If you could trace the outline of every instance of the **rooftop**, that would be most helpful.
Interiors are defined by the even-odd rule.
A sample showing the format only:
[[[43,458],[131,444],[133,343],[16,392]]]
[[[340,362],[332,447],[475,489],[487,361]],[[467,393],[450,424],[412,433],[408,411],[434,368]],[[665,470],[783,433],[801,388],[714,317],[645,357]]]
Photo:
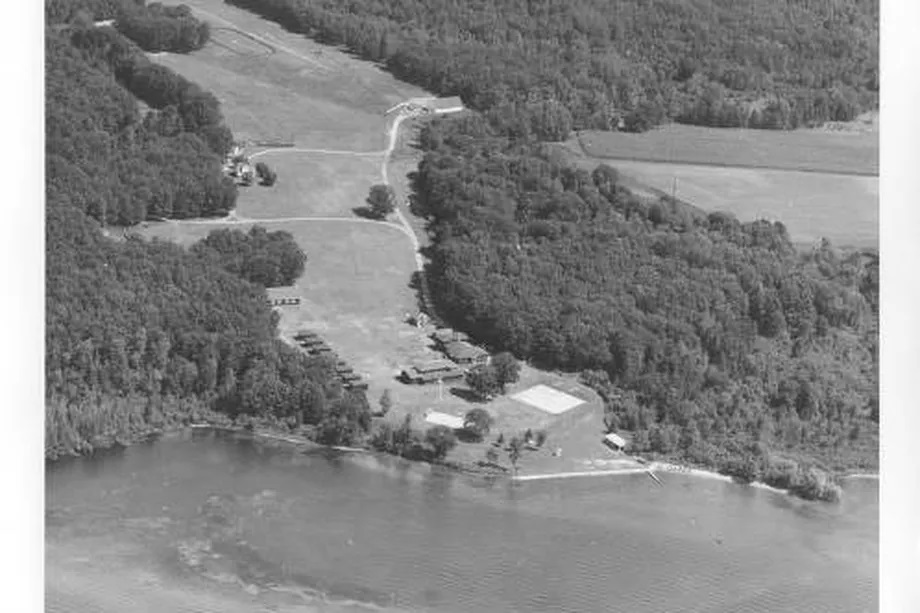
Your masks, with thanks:
[[[626,447],[626,442],[623,438],[618,435],[614,433],[610,433],[605,436],[605,440],[613,444],[618,447]]]
[[[463,108],[463,103],[460,97],[456,96],[451,97],[437,98],[429,102],[429,106],[434,109],[439,110]]]
[[[488,355],[488,352],[481,348],[462,341],[453,341],[445,344],[444,351],[450,358],[464,360],[481,358]]]
[[[440,425],[455,429],[462,429],[464,426],[464,421],[462,417],[434,411],[428,411],[425,416],[425,421],[430,424],[435,425]]]
[[[415,364],[410,367],[410,370],[413,370],[419,373],[433,372],[441,370],[451,370],[455,368],[455,365],[445,360],[432,360],[432,361]]]

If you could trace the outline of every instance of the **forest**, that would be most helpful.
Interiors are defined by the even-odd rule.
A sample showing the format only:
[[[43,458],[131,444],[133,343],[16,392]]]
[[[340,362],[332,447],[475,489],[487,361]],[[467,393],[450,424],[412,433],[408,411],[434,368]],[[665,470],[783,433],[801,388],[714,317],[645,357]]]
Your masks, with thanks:
[[[208,258],[216,265],[255,284],[265,287],[290,286],[303,273],[306,257],[288,231],[267,232],[262,226],[253,226],[248,233],[237,230],[226,229],[213,231],[205,238],[192,247],[192,252],[204,258]]]
[[[617,170],[602,164],[592,172],[570,167],[552,146],[507,139],[481,115],[433,121],[424,128],[419,142],[426,153],[413,180],[415,214],[426,217],[433,240],[428,280],[440,315],[494,350],[507,350],[542,367],[578,372],[607,399],[607,429],[632,431],[634,450],[679,456],[688,461],[732,470],[741,457],[752,461],[775,452],[809,459],[833,469],[868,467],[877,463],[878,381],[878,255],[872,251],[844,253],[825,241],[806,254],[795,250],[781,222],[741,222],[726,213],[707,213],[665,198],[654,201],[637,197],[620,184]]]
[[[234,208],[237,195],[234,182],[220,174],[221,159],[232,143],[232,135],[223,123],[216,98],[169,70],[149,62],[140,50],[111,28],[78,28],[48,36],[46,44],[46,163],[48,170],[48,191],[66,195],[76,207],[103,224],[132,225],[146,219],[222,216]],[[141,115],[138,98],[153,109]]]
[[[75,28],[46,29],[46,434],[46,456],[54,457],[133,437],[172,424],[203,418],[266,421],[288,427],[311,426],[320,441],[347,444],[367,434],[371,418],[365,395],[344,390],[329,363],[286,346],[277,337],[277,318],[266,304],[265,285],[289,282],[301,272],[306,258],[287,233],[217,231],[189,250],[167,242],[109,238],[103,231],[111,223],[130,225],[148,217],[223,214],[233,205],[236,191],[220,179],[218,151],[201,138],[202,130],[221,125],[217,100],[186,81],[136,60],[135,48],[112,28]],[[147,82],[146,97],[161,96],[160,109],[140,113],[136,74],[146,70],[156,74],[161,90]]]
[[[332,44],[343,44],[365,58],[383,64],[398,77],[441,95],[459,95],[469,108],[488,113],[504,135],[545,140],[564,140],[571,130],[591,129],[643,131],[668,120],[708,126],[786,129],[852,119],[861,112],[878,108],[878,0],[695,0],[490,0],[473,3],[445,0],[225,0],[277,21],[287,28]]]
[[[202,48],[210,38],[210,24],[196,19],[187,5],[169,6],[156,2],[147,4],[145,0],[45,0],[46,23],[57,25],[73,23],[83,27],[90,27],[94,22],[112,20],[117,30],[148,52],[169,52],[186,53]]]
[[[133,5],[126,2],[124,6],[118,13],[114,24],[116,29],[148,52],[168,52],[187,53],[202,48],[210,38],[210,27],[208,23],[200,21],[193,16],[189,7],[185,5],[173,6],[165,6],[160,3],[143,4],[139,3]]]

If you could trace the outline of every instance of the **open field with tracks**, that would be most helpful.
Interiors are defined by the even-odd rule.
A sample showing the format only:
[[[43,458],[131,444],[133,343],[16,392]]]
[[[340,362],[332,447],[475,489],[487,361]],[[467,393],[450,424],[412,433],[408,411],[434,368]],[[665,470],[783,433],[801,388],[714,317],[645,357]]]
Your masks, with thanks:
[[[623,161],[616,161],[613,165],[638,182],[668,194],[675,193],[678,199],[691,203],[707,211],[728,211],[744,221],[764,218],[784,222],[794,243],[810,245],[825,237],[837,246],[860,247],[877,247],[879,218],[878,199],[878,179],[873,177],[791,172],[784,171]],[[589,160],[585,166],[594,168],[599,160]]]
[[[879,176],[879,143],[877,126],[856,127],[852,130],[807,130],[785,131],[723,129],[671,124],[640,134],[613,132],[585,131],[570,141],[590,157],[705,165],[761,168]]]
[[[379,151],[385,147],[383,111],[407,98],[426,95],[422,89],[398,81],[379,68],[334,48],[317,43],[303,36],[288,33],[280,26],[217,0],[192,0],[186,4],[216,29],[215,40],[200,51],[188,55],[158,54],[155,59],[212,92],[220,99],[223,112],[237,139],[292,141],[303,147],[363,151]]]
[[[565,146],[566,156],[580,166],[590,171],[603,162],[620,170],[627,186],[647,196],[672,195],[705,211],[730,211],[742,221],[761,219],[777,220],[785,223],[793,242],[803,246],[812,245],[823,237],[842,247],[878,247],[879,207],[879,177],[849,174],[834,174],[708,164],[674,163],[590,157],[570,143]]]
[[[720,129],[672,124],[642,134],[584,131],[566,143],[565,148],[580,166],[591,169],[604,162],[621,170],[630,186],[651,188],[649,193],[673,195],[706,211],[724,211],[734,213],[742,222],[762,218],[784,222],[794,242],[807,247],[825,237],[840,247],[878,247],[879,201],[878,182],[879,160],[878,127],[871,116],[852,124],[836,125],[829,129],[783,131]]]

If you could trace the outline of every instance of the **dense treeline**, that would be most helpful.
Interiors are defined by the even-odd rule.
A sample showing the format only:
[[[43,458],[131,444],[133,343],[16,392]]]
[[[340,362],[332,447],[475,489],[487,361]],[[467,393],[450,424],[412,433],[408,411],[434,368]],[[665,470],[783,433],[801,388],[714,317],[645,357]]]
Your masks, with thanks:
[[[416,213],[428,217],[434,242],[429,283],[439,309],[452,323],[488,344],[544,366],[575,371],[595,371],[596,388],[611,385],[634,394],[631,401],[611,401],[608,427],[632,430],[636,449],[685,454],[712,465],[723,454],[736,459],[748,443],[825,458],[842,457],[854,450],[853,462],[871,462],[871,438],[877,431],[877,339],[878,263],[875,253],[841,253],[825,241],[810,254],[797,254],[780,222],[741,223],[726,213],[706,214],[664,199],[655,202],[639,199],[619,184],[616,170],[602,165],[592,173],[567,166],[549,145],[523,145],[496,135],[483,118],[473,116],[431,123],[420,139],[427,152],[415,177]]]
[[[701,4],[678,0],[503,0],[471,4],[444,0],[226,0],[326,42],[346,45],[366,58],[383,63],[399,77],[443,95],[460,95],[467,105],[490,113],[496,125],[509,135],[555,140],[565,138],[572,128],[645,130],[667,118],[702,125],[784,129],[849,118],[878,105],[878,0],[796,0],[764,2],[759,0],[712,0]]]
[[[126,4],[124,8],[118,15],[115,22],[116,29],[139,45],[144,50],[150,52],[168,52],[187,53],[202,48],[210,38],[210,27],[208,23],[200,21],[193,16],[189,7],[185,5],[173,6],[165,6],[158,2],[144,5],[142,0],[139,4],[132,5]]]
[[[85,22],[111,20],[117,18],[128,0],[45,0],[45,7],[46,24],[59,24],[76,22],[81,20]]]
[[[167,6],[157,2],[146,4],[144,0],[47,0],[45,6],[46,19],[49,24],[72,24],[88,28],[93,22],[112,20],[116,29],[148,52],[168,52],[187,53],[202,48],[210,38],[210,24],[196,19],[187,5]]]
[[[255,226],[247,233],[237,230],[224,229],[214,231],[192,248],[193,253],[209,258],[217,265],[253,283],[268,287],[289,286],[303,273],[306,257],[289,232],[283,231],[269,232],[259,226]]]
[[[149,129],[169,137],[183,131],[195,134],[221,159],[232,147],[232,135],[225,125],[218,101],[215,96],[166,67],[151,62],[137,46],[110,28],[73,28],[71,39],[72,44],[96,61],[105,63],[121,85],[147,105],[158,112],[145,117]]]
[[[266,304],[265,290],[214,262],[214,239],[191,252],[170,243],[129,238],[119,243],[105,237],[93,217],[130,223],[156,212],[190,215],[219,212],[208,200],[215,154],[192,132],[161,133],[139,118],[136,100],[114,80],[112,65],[100,59],[99,49],[71,45],[79,33],[46,30],[47,149],[46,260],[46,451],[49,456],[83,450],[113,438],[129,438],[143,431],[217,412],[229,417],[314,426],[319,439],[344,444],[367,433],[371,419],[364,394],[345,391],[334,375],[334,366],[284,345],[276,337],[276,318]],[[242,240],[262,263],[251,268],[285,280],[302,266],[304,254],[293,251],[288,237],[255,232]],[[117,47],[119,35],[111,30],[104,37]]]
[[[49,194],[63,194],[86,213],[105,224],[131,225],[145,219],[223,216],[235,206],[236,185],[221,174],[222,151],[229,147],[233,137],[223,124],[216,99],[166,69],[150,63],[114,30],[100,28],[48,34],[46,46],[46,144]],[[149,104],[159,110],[150,110],[142,117],[132,93],[145,95]],[[162,95],[155,100],[154,85],[172,86],[169,97]],[[119,70],[130,91],[126,91],[113,76],[112,69]]]

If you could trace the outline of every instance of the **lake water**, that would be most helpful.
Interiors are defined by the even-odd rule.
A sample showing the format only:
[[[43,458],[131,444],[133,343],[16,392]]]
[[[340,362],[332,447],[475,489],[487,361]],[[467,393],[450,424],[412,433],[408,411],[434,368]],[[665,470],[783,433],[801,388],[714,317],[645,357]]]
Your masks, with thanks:
[[[147,611],[517,611],[594,612],[606,611],[829,612],[877,611],[878,482],[848,480],[841,505],[812,504],[769,491],[666,473],[661,487],[642,475],[491,485],[475,479],[368,455],[334,457],[269,445],[226,433],[195,431],[124,449],[49,465],[46,471],[46,610],[56,613]]]

